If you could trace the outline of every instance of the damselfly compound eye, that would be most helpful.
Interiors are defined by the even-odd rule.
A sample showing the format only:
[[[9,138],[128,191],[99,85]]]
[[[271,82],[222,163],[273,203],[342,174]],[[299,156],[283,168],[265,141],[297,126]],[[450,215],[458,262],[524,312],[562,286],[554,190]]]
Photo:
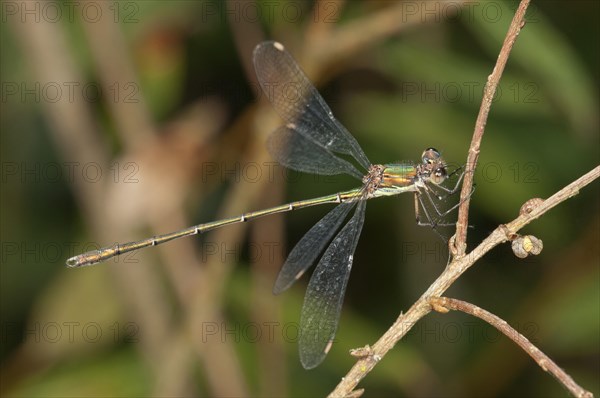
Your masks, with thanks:
[[[442,167],[435,169],[430,178],[430,181],[437,185],[441,184],[442,183],[447,179],[448,175],[446,169],[443,167]]]
[[[441,157],[440,153],[434,148],[428,148],[423,152],[422,156],[422,160],[423,164],[431,164],[433,163]]]

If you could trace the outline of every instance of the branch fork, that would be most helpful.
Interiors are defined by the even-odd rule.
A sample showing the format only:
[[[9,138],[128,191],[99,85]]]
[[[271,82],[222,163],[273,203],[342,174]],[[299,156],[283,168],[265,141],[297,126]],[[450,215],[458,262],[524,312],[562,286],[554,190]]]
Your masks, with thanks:
[[[457,279],[479,259],[497,245],[510,241],[518,257],[541,252],[543,245],[542,240],[530,235],[522,236],[518,234],[519,230],[548,211],[555,206],[577,194],[581,188],[589,184],[600,176],[600,165],[545,200],[534,198],[524,203],[517,218],[510,222],[499,226],[470,253],[466,255],[466,242],[470,196],[473,186],[473,176],[480,151],[480,146],[494,95],[513,45],[521,29],[525,24],[525,14],[530,1],[522,0],[513,18],[492,73],[488,78],[468,154],[464,180],[461,194],[456,234],[450,239],[449,248],[453,260],[420,298],[411,307],[406,313],[402,313],[394,323],[379,339],[372,347],[368,346],[353,351],[353,356],[358,357],[357,361],[328,397],[337,397],[360,396],[364,390],[353,390],[357,385],[412,327],[420,319],[433,310],[443,313],[453,310],[460,310],[482,319],[496,327],[520,346],[546,371],[550,373],[568,389],[574,396],[588,398],[593,396],[590,392],[577,385],[574,380],[528,340],[500,318],[472,304],[441,296]]]

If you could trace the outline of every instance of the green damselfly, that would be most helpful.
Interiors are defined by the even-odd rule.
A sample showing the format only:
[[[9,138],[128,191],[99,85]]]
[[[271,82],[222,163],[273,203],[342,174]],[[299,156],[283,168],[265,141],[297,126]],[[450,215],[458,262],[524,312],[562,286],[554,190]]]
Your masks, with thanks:
[[[432,148],[425,149],[419,163],[397,163],[382,165],[372,165],[355,139],[335,118],[327,105],[292,57],[279,42],[268,41],[260,44],[254,49],[253,60],[259,83],[277,112],[287,123],[273,132],[268,141],[269,153],[284,166],[298,171],[324,175],[348,174],[362,181],[362,187],[317,198],[294,202],[229,218],[197,225],[178,231],[133,242],[118,244],[87,252],[68,259],[66,263],[70,268],[95,264],[125,253],[233,224],[246,222],[259,217],[324,204],[339,204],[309,230],[291,251],[276,280],[273,292],[278,294],[286,290],[312,265],[320,258],[308,285],[301,314],[299,348],[302,365],[307,369],[316,367],[324,358],[331,347],[337,328],[344,295],[353,262],[353,257],[364,222],[367,199],[414,192],[417,221],[423,225],[440,225],[439,220],[456,206],[442,213],[435,204],[444,196],[456,192],[463,174],[452,189],[441,185],[448,179],[447,166],[439,152]],[[356,166],[338,155],[350,156],[365,172],[361,173]],[[421,222],[419,214],[422,210],[428,222]],[[348,222],[342,227],[349,213],[356,208]]]

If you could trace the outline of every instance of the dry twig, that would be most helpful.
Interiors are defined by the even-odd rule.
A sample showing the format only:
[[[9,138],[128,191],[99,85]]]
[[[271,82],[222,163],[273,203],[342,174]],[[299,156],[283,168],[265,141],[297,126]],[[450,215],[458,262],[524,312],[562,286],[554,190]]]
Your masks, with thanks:
[[[513,46],[521,30],[525,23],[525,16],[530,0],[522,0],[513,18],[501,49],[495,66],[487,81],[484,92],[482,102],[475,126],[474,132],[470,146],[467,159],[465,175],[461,195],[461,203],[459,207],[456,233],[452,251],[456,257],[462,256],[466,251],[467,245],[466,245],[468,222],[468,213],[470,201],[470,196],[473,186],[473,178],[479,155],[481,142],[494,96],[501,77]]]
[[[597,166],[592,170],[554,194],[529,213],[522,214],[511,222],[499,226],[469,254],[456,259],[452,262],[420,298],[412,306],[406,313],[402,314],[388,330],[372,347],[372,355],[359,359],[330,395],[330,397],[346,397],[362,379],[373,369],[375,365],[412,327],[416,322],[431,311],[431,299],[441,296],[458,278],[486,253],[499,244],[509,241],[519,230],[560,203],[576,195],[580,189],[589,184],[600,176],[600,166]]]
[[[579,190],[600,176],[600,165],[577,180],[565,187],[543,202],[539,202],[528,212],[522,212],[519,217],[507,224],[499,226],[470,253],[466,256],[466,231],[468,224],[469,199],[473,184],[473,174],[479,154],[479,150],[494,95],[511,50],[518,35],[524,24],[524,17],[530,0],[522,0],[511,23],[492,74],[488,78],[468,155],[466,173],[461,194],[461,202],[453,249],[454,258],[452,262],[428,289],[412,306],[406,313],[400,315],[387,332],[372,346],[371,354],[360,358],[331,393],[329,397],[344,397],[350,395],[358,384],[375,366],[379,361],[412,327],[420,319],[431,311],[431,300],[438,298],[468,269],[485,254],[499,244],[512,239],[520,229],[558,204],[577,194]],[[579,396],[590,396],[584,394]]]
[[[570,376],[545,354],[541,351],[524,336],[512,327],[505,321],[497,316],[473,304],[463,301],[455,299],[443,297],[437,297],[430,300],[433,309],[439,312],[445,313],[449,310],[458,310],[474,316],[483,320],[493,326],[517,344],[528,354],[534,359],[543,370],[548,372],[552,375],[568,389],[575,397],[588,398],[593,397],[592,393],[584,389],[575,382],[571,376]]]

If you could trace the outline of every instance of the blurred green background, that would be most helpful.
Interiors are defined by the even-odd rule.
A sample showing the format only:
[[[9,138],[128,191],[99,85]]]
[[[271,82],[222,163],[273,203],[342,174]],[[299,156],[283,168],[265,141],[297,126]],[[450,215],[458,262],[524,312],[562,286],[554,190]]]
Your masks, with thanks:
[[[334,346],[320,367],[306,372],[298,361],[296,334],[307,276],[280,297],[271,295],[272,285],[288,250],[328,210],[319,207],[273,217],[148,250],[94,267],[66,270],[63,262],[71,255],[119,241],[129,241],[226,216],[354,187],[357,182],[345,177],[317,177],[281,171],[263,150],[266,137],[280,122],[258,92],[251,61],[253,46],[265,39],[281,40],[302,66],[339,119],[357,139],[373,163],[418,159],[424,147],[435,146],[451,164],[464,164],[486,78],[491,72],[517,2],[272,1],[2,2],[1,38],[2,107],[0,112],[2,168],[1,217],[1,391],[2,396],[322,396],[329,393],[354,363],[347,350],[374,342],[422,294],[447,264],[446,246],[430,229],[417,227],[410,195],[370,201]],[[598,84],[600,67],[598,1],[534,1],[506,67],[484,136],[470,215],[469,245],[471,249],[499,224],[515,219],[523,202],[534,197],[545,198],[599,164]],[[506,244],[493,250],[454,284],[446,295],[475,303],[503,318],[528,337],[585,388],[600,394],[599,190],[596,181],[522,231],[544,240],[544,251],[537,257],[518,260]],[[567,392],[513,343],[480,321],[461,313],[428,314],[360,384],[368,396],[567,396]]]

